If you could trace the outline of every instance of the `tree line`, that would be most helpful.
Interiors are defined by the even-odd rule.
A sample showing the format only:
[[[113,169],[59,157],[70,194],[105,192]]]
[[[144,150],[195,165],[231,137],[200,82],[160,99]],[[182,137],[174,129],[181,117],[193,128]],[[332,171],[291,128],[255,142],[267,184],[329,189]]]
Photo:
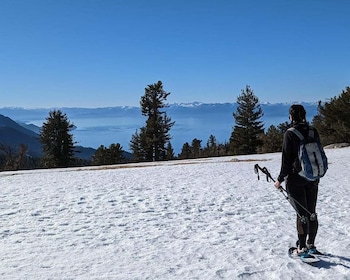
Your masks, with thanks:
[[[51,111],[43,124],[39,138],[42,145],[43,156],[39,159],[27,156],[27,147],[23,144],[18,151],[14,152],[12,148],[0,144],[0,170],[11,170],[35,168],[40,167],[45,168],[64,167],[88,165],[106,165],[129,162],[156,161],[205,157],[252,154],[261,153],[280,152],[282,147],[283,134],[291,125],[287,122],[276,125],[272,125],[265,130],[262,120],[263,114],[258,98],[248,84],[237,98],[237,109],[232,114],[234,123],[229,141],[224,143],[218,143],[214,135],[210,135],[206,143],[202,143],[201,139],[194,138],[191,143],[184,143],[180,153],[176,156],[171,144],[171,128],[175,123],[167,114],[166,110],[168,106],[166,101],[170,93],[164,90],[162,82],[158,82],[147,86],[145,92],[140,101],[141,114],[146,117],[145,125],[138,129],[131,137],[129,147],[132,153],[132,159],[127,159],[124,155],[125,151],[119,143],[112,143],[108,148],[103,145],[98,147],[91,161],[84,161],[77,159],[75,143],[71,132],[74,126],[69,120],[66,114],[59,110]],[[340,94],[325,102],[318,101],[318,113],[313,119],[311,124],[318,129],[323,145],[342,142],[350,143],[350,87],[346,87]]]

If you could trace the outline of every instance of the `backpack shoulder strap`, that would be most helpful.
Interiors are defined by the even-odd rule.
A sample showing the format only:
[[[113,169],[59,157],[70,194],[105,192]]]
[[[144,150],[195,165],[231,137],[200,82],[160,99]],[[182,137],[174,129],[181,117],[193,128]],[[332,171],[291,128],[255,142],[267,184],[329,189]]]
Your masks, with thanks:
[[[310,126],[309,128],[308,137],[312,139],[314,139],[315,135],[313,127]]]
[[[292,127],[287,130],[290,131],[297,135],[302,142],[304,138],[304,137],[296,128]]]

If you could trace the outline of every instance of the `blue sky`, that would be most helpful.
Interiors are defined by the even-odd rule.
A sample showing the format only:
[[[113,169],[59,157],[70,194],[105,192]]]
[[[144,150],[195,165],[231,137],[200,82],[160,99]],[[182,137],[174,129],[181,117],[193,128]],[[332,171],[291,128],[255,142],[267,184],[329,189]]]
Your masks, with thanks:
[[[235,102],[242,89],[249,84],[261,102],[324,101],[339,94],[349,85],[350,69],[348,65],[350,60],[350,24],[348,19],[350,1],[342,0],[148,0],[0,0],[0,107],[77,107],[138,106],[145,87],[161,80],[166,91],[171,93],[168,98],[168,103],[199,102],[212,103]]]

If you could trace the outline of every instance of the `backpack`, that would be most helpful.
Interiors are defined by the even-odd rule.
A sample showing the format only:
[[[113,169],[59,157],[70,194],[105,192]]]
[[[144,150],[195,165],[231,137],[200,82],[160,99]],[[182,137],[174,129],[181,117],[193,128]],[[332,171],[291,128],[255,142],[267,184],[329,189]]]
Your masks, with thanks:
[[[328,161],[326,155],[322,146],[320,142],[314,138],[314,129],[310,127],[308,132],[308,136],[306,139],[296,128],[292,127],[287,130],[291,131],[298,136],[300,140],[300,144],[298,152],[298,159],[300,164],[301,170],[298,174],[304,178],[310,181],[314,181],[324,176],[328,168]]]

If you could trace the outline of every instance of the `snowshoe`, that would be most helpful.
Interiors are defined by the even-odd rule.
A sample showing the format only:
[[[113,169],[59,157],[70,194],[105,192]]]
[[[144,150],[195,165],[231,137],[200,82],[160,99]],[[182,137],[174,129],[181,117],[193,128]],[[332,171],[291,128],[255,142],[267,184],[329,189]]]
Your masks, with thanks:
[[[315,263],[319,261],[319,259],[312,255],[308,253],[308,249],[306,248],[301,249],[303,250],[297,250],[299,249],[295,247],[291,247],[288,251],[289,256],[294,259],[299,259],[304,262],[307,263]]]

